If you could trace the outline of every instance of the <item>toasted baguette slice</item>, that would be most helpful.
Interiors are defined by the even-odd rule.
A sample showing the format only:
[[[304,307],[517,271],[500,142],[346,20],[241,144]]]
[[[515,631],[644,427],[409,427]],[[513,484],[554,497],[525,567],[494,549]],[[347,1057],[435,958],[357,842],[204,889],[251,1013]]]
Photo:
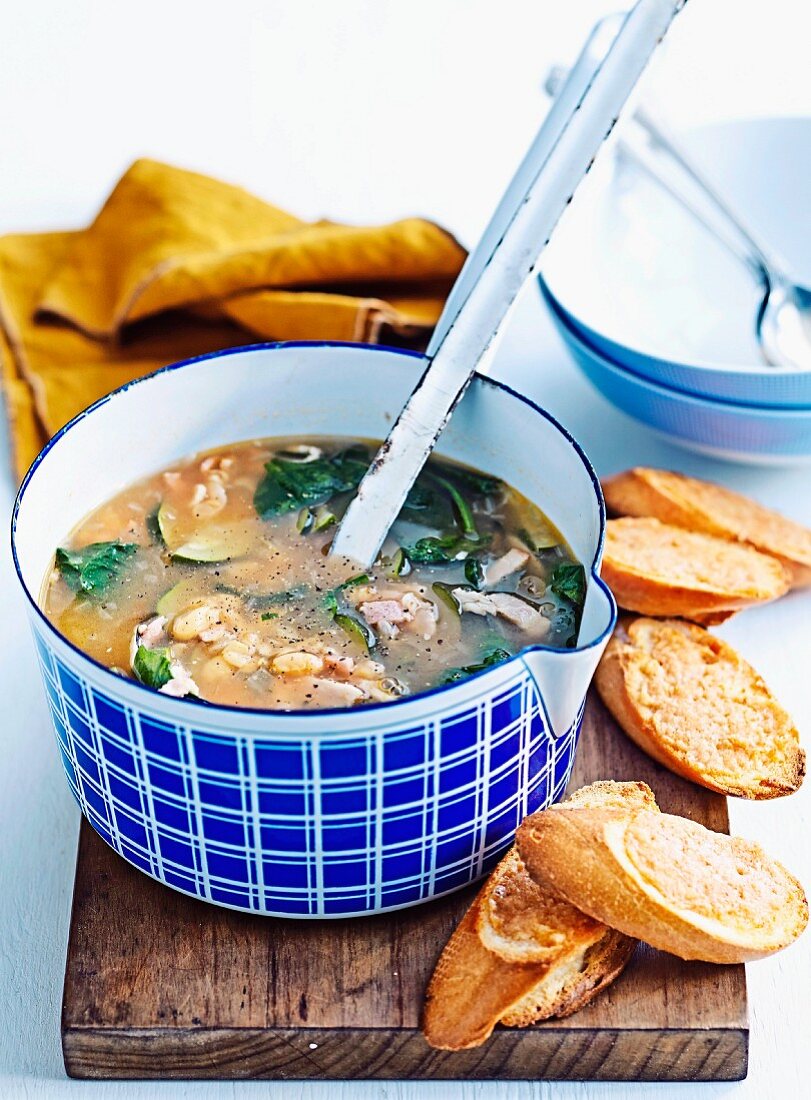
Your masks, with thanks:
[[[595,684],[604,702],[627,735],[654,759],[687,779],[720,793],[753,799],[769,799],[793,793],[801,785],[805,770],[805,752],[800,748],[798,730],[757,673],[728,644],[699,627],[682,620],[622,619],[598,667]]]
[[[622,473],[606,480],[603,485],[607,506],[611,512],[626,516],[649,516],[674,526],[746,543],[780,560],[790,572],[794,586],[811,584],[811,530],[745,496],[718,485],[669,471],[640,467]]]
[[[423,1026],[426,1039],[435,1048],[458,1050],[484,1043],[498,1021],[520,1027],[553,1016],[567,1015],[585,1004],[620,973],[633,952],[635,941],[588,917],[559,897],[533,883],[514,848],[503,858],[481,890],[444,949],[427,990]],[[652,793],[645,784],[603,782],[584,788],[560,806],[656,806]]]
[[[657,617],[682,617],[711,624],[746,606],[775,599],[789,589],[789,575],[780,562],[749,547],[707,535],[694,533],[647,518],[623,518],[607,522],[602,575],[622,608]]]
[[[796,940],[808,922],[808,906],[800,883],[757,845],[740,838],[715,833],[688,819],[642,809],[630,813],[613,809],[583,808],[575,812],[553,808],[528,817],[518,830],[517,843],[530,875],[544,888],[557,891],[588,914],[622,932],[684,958],[720,963],[739,963],[769,955]]]
[[[546,962],[566,944],[567,934],[559,929],[561,919],[555,919],[554,901],[545,896],[529,876],[516,850],[512,848],[486,882],[476,900],[478,934],[484,946],[509,963]],[[659,811],[652,790],[642,782],[598,781],[576,791],[560,804],[560,808],[573,809],[584,806],[623,809],[645,807]],[[562,919],[564,926],[571,916],[564,907]]]
[[[490,1036],[495,1025],[507,1015],[526,1024],[552,1014],[557,1007],[566,1008],[568,984],[578,989],[589,951],[603,941],[609,930],[562,899],[535,885],[527,874],[514,849],[499,864],[466,913],[441,955],[428,988],[422,1027],[426,1040],[435,1048],[455,1050],[478,1046]],[[505,959],[484,946],[479,931],[486,888],[509,891],[510,906],[524,911],[525,927],[521,931],[527,956],[534,961],[518,962]],[[619,972],[621,961],[614,954],[607,960],[611,973]],[[600,984],[601,973],[593,978],[594,985]],[[547,994],[543,990],[548,979],[552,981]],[[522,923],[514,912],[514,924]],[[628,957],[635,941],[629,941]]]
[[[437,1049],[459,1050],[477,1046],[486,1041],[503,1015],[519,1004],[538,983],[548,967],[541,963],[514,964],[506,962],[483,946],[477,932],[478,912],[478,895],[450,938],[439,959],[428,987],[422,1023],[423,1034],[429,1044]]]

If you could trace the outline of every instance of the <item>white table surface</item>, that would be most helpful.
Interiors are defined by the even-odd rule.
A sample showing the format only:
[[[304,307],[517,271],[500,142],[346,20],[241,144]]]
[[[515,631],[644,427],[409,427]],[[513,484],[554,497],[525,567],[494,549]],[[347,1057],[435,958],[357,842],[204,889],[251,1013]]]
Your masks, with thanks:
[[[570,58],[593,19],[613,7],[604,0],[499,0],[353,0],[310,2],[143,0],[138,4],[12,0],[4,6],[0,102],[6,106],[0,176],[0,227],[2,231],[80,225],[90,217],[113,180],[135,155],[148,154],[228,177],[304,215],[375,221],[419,211],[442,220],[468,243],[475,237],[545,106],[537,88],[549,64]],[[3,701],[0,777],[0,1098],[236,1098],[266,1096],[324,1100],[512,1097],[611,1100],[635,1096],[793,1100],[807,1094],[811,1070],[811,932],[791,950],[748,967],[752,1030],[749,1080],[737,1085],[380,1084],[82,1083],[65,1079],[59,1049],[59,1013],[78,818],[60,769],[6,540],[0,546],[0,697]],[[755,114],[811,113],[806,34],[797,26],[798,0],[691,0],[650,83],[678,122]],[[718,463],[671,448],[606,404],[575,371],[531,286],[518,306],[494,371],[544,404],[580,439],[601,474],[639,463],[664,465],[719,479],[811,524],[811,470],[755,470]],[[795,716],[807,745],[810,731],[811,591],[738,617],[720,631],[755,664]],[[760,841],[811,886],[811,784],[789,800],[731,807],[734,830]],[[11,478],[0,473],[0,507],[7,515],[14,495]]]

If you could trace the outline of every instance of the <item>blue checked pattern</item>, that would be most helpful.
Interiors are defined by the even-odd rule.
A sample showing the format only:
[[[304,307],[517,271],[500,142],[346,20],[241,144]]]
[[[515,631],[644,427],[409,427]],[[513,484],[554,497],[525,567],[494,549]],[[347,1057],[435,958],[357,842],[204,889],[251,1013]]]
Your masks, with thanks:
[[[459,712],[449,711],[445,692],[434,696],[418,725],[404,726],[393,704],[391,723],[350,739],[323,734],[295,739],[171,725],[143,707],[136,709],[115,697],[115,677],[110,677],[110,691],[102,692],[83,678],[79,662],[57,656],[41,623],[33,620],[37,650],[64,768],[73,793],[90,824],[124,859],[165,884],[208,901],[247,911],[294,917],[362,915],[415,904],[467,885],[487,871],[508,847],[523,816],[561,797],[569,777],[581,721],[557,740],[548,734],[534,683],[520,662],[492,698],[485,690]]]

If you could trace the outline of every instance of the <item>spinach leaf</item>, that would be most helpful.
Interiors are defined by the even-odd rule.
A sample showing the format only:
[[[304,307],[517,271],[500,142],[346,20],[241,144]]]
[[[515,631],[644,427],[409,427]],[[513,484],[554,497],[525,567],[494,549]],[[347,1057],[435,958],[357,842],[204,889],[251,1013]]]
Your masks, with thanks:
[[[328,460],[317,460],[306,463],[291,463],[278,459],[273,459],[266,464],[265,475],[257,487],[254,498],[255,507],[261,518],[265,519],[297,510],[306,505],[324,502],[343,487],[343,482],[337,478]]]
[[[360,445],[354,445],[336,454],[329,460],[346,486],[345,491],[355,488],[368,470],[370,463],[370,457],[367,448]]]
[[[433,464],[429,464],[411,489],[401,510],[398,518],[438,529],[449,528],[457,519],[464,534],[472,538],[477,534],[471,508],[460,489],[476,497],[491,495],[501,488],[502,484],[498,479],[464,469],[444,467],[434,468]]]
[[[482,588],[484,581],[484,570],[480,559],[470,557],[465,561],[464,570],[464,574],[467,581],[474,589],[479,590]]]
[[[170,666],[169,650],[165,648],[148,649],[144,645],[139,645],[133,661],[133,671],[138,680],[146,686],[158,690],[173,678]]]
[[[324,457],[308,462],[287,461],[277,456],[266,463],[265,474],[254,493],[254,505],[261,518],[266,519],[301,509],[307,506],[324,503],[337,494],[355,489],[368,468],[368,455],[365,449],[353,447],[329,457]]]
[[[425,526],[444,530],[457,524],[465,536],[472,539],[477,538],[478,534],[471,507],[451,478],[439,474],[428,467],[422,474],[409,493],[398,517]]]
[[[398,520],[411,522],[428,528],[443,529],[453,526],[454,518],[451,503],[446,494],[434,490],[425,483],[427,476],[424,472],[411,489],[398,515]]]
[[[551,591],[560,598],[569,602],[580,612],[584,604],[586,589],[585,571],[582,564],[573,562],[562,562],[553,569],[550,585]]]
[[[443,685],[460,681],[475,673],[504,662],[513,655],[504,648],[496,648],[487,652],[479,662],[465,666],[447,669],[438,682]]]
[[[465,555],[482,550],[489,540],[486,535],[473,540],[459,534],[443,536],[430,536],[420,539],[410,547],[404,547],[405,552],[410,561],[420,564],[446,564],[455,560],[460,553]]]
[[[458,535],[437,537],[432,536],[419,539],[412,546],[403,548],[409,560],[417,564],[424,564],[447,563],[454,559],[456,552],[456,545],[458,541]]]
[[[503,488],[503,482],[495,477],[462,467],[455,466],[448,470],[448,476],[471,492],[478,496],[491,496]]]
[[[436,494],[423,483],[421,475],[408,492],[403,508],[415,512],[422,512],[434,506],[436,498]]]
[[[100,598],[112,583],[120,577],[124,570],[127,562],[136,552],[138,548],[136,544],[128,544],[116,541],[94,543],[78,550],[58,548],[55,557],[55,564],[66,584],[76,593],[91,598]]]

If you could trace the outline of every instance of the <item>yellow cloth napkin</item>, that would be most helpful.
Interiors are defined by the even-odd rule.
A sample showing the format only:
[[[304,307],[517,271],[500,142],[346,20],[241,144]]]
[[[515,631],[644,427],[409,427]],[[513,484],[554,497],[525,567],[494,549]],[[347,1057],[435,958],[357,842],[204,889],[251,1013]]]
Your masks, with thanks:
[[[453,237],[432,223],[414,217],[381,227],[355,227],[326,222],[306,223],[235,186],[149,160],[139,160],[123,175],[90,228],[80,232],[6,236],[0,240],[0,363],[17,473],[20,477],[46,439],[85,406],[116,387],[172,361],[258,339],[424,343],[440,313],[446,295],[466,256]]]

